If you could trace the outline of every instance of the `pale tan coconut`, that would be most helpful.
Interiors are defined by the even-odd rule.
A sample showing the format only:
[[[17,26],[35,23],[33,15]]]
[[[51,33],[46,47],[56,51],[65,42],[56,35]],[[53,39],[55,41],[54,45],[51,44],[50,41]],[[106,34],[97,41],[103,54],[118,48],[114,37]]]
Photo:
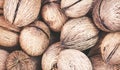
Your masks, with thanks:
[[[42,16],[44,20],[49,26],[52,30],[56,32],[60,32],[63,26],[67,19],[67,17],[65,16],[60,8],[60,5],[56,3],[52,2],[49,3],[44,5],[42,9]]]
[[[34,21],[37,17],[39,13],[41,5],[41,0],[5,0],[4,3],[4,13],[5,19],[9,21],[10,23],[8,24],[12,24],[15,25],[19,27],[25,26],[29,24]]]
[[[4,17],[2,16],[0,16],[0,46],[9,47],[13,47],[17,45],[18,43],[18,39],[20,30],[21,29],[13,25],[10,25],[9,22],[5,21]]]
[[[77,50],[71,49],[67,49],[65,50],[64,48],[60,43],[59,41],[58,43],[56,43],[50,46],[47,51],[43,54],[42,61],[42,69],[45,70],[74,70],[72,69],[79,70],[84,70],[82,69],[87,70],[92,70],[92,66],[90,61],[86,55],[81,52]]]
[[[45,70],[56,70],[57,69],[56,66],[59,53],[63,50],[63,49],[60,44],[60,42],[58,42],[50,46],[44,54],[42,58],[42,64],[41,62],[42,66],[42,69]]]
[[[36,65],[37,67],[36,63],[32,58],[22,51],[15,51],[11,53],[10,54],[8,57],[6,62],[6,66],[7,70],[36,70]]]
[[[97,0],[94,7],[93,12],[93,17],[94,21],[98,28],[104,31],[111,32],[120,31],[120,22],[119,24],[120,20],[120,16],[119,18],[120,15],[119,13],[120,13],[119,9],[120,5],[120,0]]]
[[[6,61],[9,54],[7,51],[0,49],[0,70],[6,70],[6,66],[4,65],[6,65]]]
[[[106,63],[102,60],[102,58],[99,54],[91,57],[90,56],[91,63],[92,61],[93,69],[94,70],[117,70],[113,68],[115,67],[112,65],[110,65]]]
[[[115,65],[116,64],[120,64],[120,52],[119,54],[120,48],[120,32],[116,32],[114,33],[110,33],[106,35],[102,42],[100,46],[101,48],[101,54],[104,61],[109,64]]]
[[[32,56],[36,56],[40,55],[45,51],[49,44],[50,37],[50,33],[49,29],[44,23],[40,21],[35,21],[37,22],[33,22],[35,23],[31,25],[27,27],[26,27],[21,31],[20,38],[20,45],[23,50],[28,54]]]
[[[61,0],[61,7],[62,9],[68,17],[70,17],[74,18],[83,16],[87,14],[90,9],[92,5],[93,0]]]
[[[82,17],[80,18],[72,19],[65,23],[65,24],[62,29],[61,34],[60,41],[61,39],[61,44],[66,46],[65,47],[65,48],[69,48],[76,49],[81,51],[85,50],[94,46],[98,40],[98,35],[99,31],[94,25],[90,18],[86,17]]]

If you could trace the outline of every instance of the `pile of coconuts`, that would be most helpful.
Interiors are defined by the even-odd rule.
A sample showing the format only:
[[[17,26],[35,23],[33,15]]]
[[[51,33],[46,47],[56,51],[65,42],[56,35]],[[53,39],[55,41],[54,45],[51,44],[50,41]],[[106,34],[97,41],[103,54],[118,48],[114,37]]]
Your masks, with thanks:
[[[120,70],[120,15],[120,0],[0,0],[0,70]]]

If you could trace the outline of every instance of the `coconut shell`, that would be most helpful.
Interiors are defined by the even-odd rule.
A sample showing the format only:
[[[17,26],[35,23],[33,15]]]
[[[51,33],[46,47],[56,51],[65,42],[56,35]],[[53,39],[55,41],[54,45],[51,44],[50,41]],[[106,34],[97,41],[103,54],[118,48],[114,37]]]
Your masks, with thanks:
[[[49,29],[44,23],[40,21],[36,21],[34,24],[24,28],[21,32],[20,37],[20,45],[23,50],[28,54],[32,56],[36,56],[40,55],[45,51],[49,44],[50,37],[50,33]]]
[[[6,64],[7,70],[36,70],[36,66],[37,66],[35,61],[33,60],[32,59],[32,58],[22,51],[15,51],[11,53],[10,54],[7,59]]]
[[[98,34],[99,32],[97,28],[95,27],[90,18],[86,17],[82,17],[80,18],[72,19],[66,22],[62,29],[61,34],[60,41],[61,39],[61,44],[66,46],[63,47],[67,48],[76,49],[81,51],[85,50],[94,46],[98,40]]]
[[[120,31],[120,22],[119,24],[120,20],[120,17],[119,19],[120,14],[118,13],[120,13],[119,9],[120,5],[120,0],[97,0],[95,4],[96,4],[93,10],[93,18],[95,23],[98,28],[102,30],[107,32],[111,32]]]
[[[6,70],[6,66],[5,66],[7,58],[9,54],[7,51],[0,49],[0,70]]]
[[[45,70],[56,70],[57,68],[56,67],[58,56],[61,50],[62,52],[63,49],[60,44],[60,42],[58,42],[53,44],[52,44],[43,55],[42,60],[42,69]]]
[[[114,66],[112,65],[110,65],[106,63],[102,60],[102,57],[98,54],[99,55],[92,56],[90,59],[92,63],[93,67],[93,70],[114,70]]]
[[[19,27],[22,27],[27,25],[34,21],[37,17],[39,13],[41,5],[41,0],[5,0],[4,3],[4,15],[6,20],[10,22],[10,24],[12,24]]]
[[[90,61],[86,55],[81,52],[77,50],[71,49],[67,49],[65,50],[64,48],[60,43],[59,41],[58,43],[56,43],[50,46],[47,51],[43,54],[42,61],[42,69],[45,70],[74,70],[72,69],[79,70],[84,70],[82,69],[87,70],[92,70],[92,66]]]
[[[61,7],[64,12],[65,12],[66,16],[74,18],[76,18],[86,15],[90,9],[92,5],[93,0],[70,0],[72,1],[68,0],[61,0]]]
[[[116,32],[114,33],[110,33],[106,35],[102,42],[100,46],[101,48],[101,53],[103,60],[107,63],[114,65],[116,64],[120,64],[120,52],[119,54],[120,48],[120,32]]]
[[[20,30],[21,29],[13,25],[8,24],[7,20],[6,22],[3,16],[0,16],[0,46],[8,47],[12,47],[17,45],[18,43],[18,39]]]
[[[92,67],[92,65],[90,61],[87,56],[83,53],[77,50],[71,49],[67,49],[62,51],[61,51],[58,57],[58,62],[57,67],[58,65],[58,70],[93,70]]]
[[[60,32],[63,26],[67,19],[67,17],[65,16],[60,8],[60,5],[56,3],[50,2],[52,3],[45,4],[42,9],[42,16],[44,20],[49,26],[51,29],[52,30],[56,32]]]

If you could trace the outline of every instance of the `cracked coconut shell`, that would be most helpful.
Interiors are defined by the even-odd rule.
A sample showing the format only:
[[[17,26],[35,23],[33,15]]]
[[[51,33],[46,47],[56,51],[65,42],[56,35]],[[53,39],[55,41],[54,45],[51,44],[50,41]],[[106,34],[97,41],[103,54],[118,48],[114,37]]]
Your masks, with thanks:
[[[103,61],[101,56],[100,55],[97,55],[90,57],[91,63],[92,61],[93,69],[94,70],[118,70],[113,68],[115,67],[112,65],[110,65],[106,63]]]
[[[41,0],[5,0],[4,3],[4,15],[6,20],[10,22],[9,24],[12,24],[16,26],[21,27],[25,26],[33,22],[37,17],[39,13],[41,5]]]

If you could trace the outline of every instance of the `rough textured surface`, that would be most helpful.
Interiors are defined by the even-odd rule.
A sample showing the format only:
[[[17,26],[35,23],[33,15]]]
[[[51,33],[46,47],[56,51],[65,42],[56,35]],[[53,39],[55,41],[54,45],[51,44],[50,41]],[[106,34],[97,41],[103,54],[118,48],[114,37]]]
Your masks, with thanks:
[[[90,61],[89,60],[86,55],[85,56],[82,52],[72,49],[66,49],[66,51],[60,43],[59,41],[58,43],[56,43],[50,46],[46,52],[44,54],[42,58],[42,69],[45,70],[84,70],[82,69],[87,70],[92,70],[92,66]]]
[[[7,20],[6,22],[5,20],[2,15],[1,17],[0,15],[0,46],[8,47],[12,47],[17,45],[18,44],[18,40],[19,34],[18,34],[20,31],[21,30],[17,27],[16,27],[13,25],[8,24]]]
[[[7,70],[36,70],[36,62],[33,61],[30,57],[31,56],[29,56],[22,51],[15,51],[11,53],[8,57],[6,63]]]
[[[114,66],[107,64],[103,61],[101,56],[99,55],[95,55],[94,57],[93,55],[90,59],[92,63],[93,67],[93,70],[116,70],[118,69],[114,69]]]
[[[49,44],[50,34],[50,32],[48,28],[43,22],[39,21],[35,22],[34,24],[24,28],[21,32],[20,37],[20,44],[22,49],[27,53],[32,56],[36,56],[40,55],[45,51]]]
[[[53,2],[56,3],[60,3],[62,1],[60,0],[42,0],[42,5]]]
[[[60,52],[60,50],[61,52],[63,48],[61,46],[59,42],[57,43],[56,43],[50,46],[46,52],[44,54],[42,58],[42,69],[45,70],[57,70],[57,66],[56,68],[57,64],[58,56]]]
[[[4,7],[4,13],[5,19],[9,21],[11,25],[12,24],[15,25],[19,27],[25,26],[29,24],[34,21],[37,17],[39,13],[41,5],[41,0],[5,0]]]
[[[105,62],[111,64],[120,64],[120,51],[119,53],[120,49],[120,32],[116,32],[114,33],[110,33],[106,35],[102,42],[100,46],[101,48],[102,57]]]
[[[65,23],[65,26],[64,24],[63,28],[61,32],[61,39],[60,37],[62,45],[65,45],[65,48],[68,48],[77,49],[81,51],[82,51],[94,46],[96,43],[98,39],[98,32],[99,32],[93,24],[91,20],[92,19],[90,19],[87,17],[80,17],[82,18],[72,19]]]
[[[67,19],[67,18],[62,12],[60,8],[59,4],[51,2],[51,3],[44,5],[42,9],[42,16],[44,20],[49,26],[53,31],[57,32],[61,31],[62,28]]]
[[[68,17],[78,17],[86,15],[90,8],[91,8],[93,0],[70,0],[72,1],[68,0],[61,0],[61,7],[62,9]]]
[[[57,63],[58,67],[58,70],[92,70],[92,65],[90,61],[87,56],[83,53],[77,50],[72,49],[69,49],[61,51],[58,57],[58,65]]]
[[[120,20],[120,16],[119,18],[120,14],[120,8],[119,10],[120,6],[120,0],[97,0],[96,3],[96,4],[93,11],[93,18],[95,23],[98,27],[99,28],[104,31],[110,32],[119,31],[120,31],[120,22],[119,24]]]
[[[10,23],[6,21],[4,17],[5,16],[0,16],[0,27],[2,27],[6,29],[14,32],[18,32],[19,33],[20,32],[20,28],[17,27],[13,25],[9,24]]]
[[[18,36],[19,38],[18,34],[12,32],[8,30],[3,29],[5,28],[0,27],[0,45],[3,46],[8,47],[12,47],[18,44]]]
[[[0,70],[6,70],[5,64],[8,56],[9,54],[7,51],[0,49]]]
[[[104,32],[100,32],[99,34],[99,38],[98,41],[94,47],[90,48],[90,50],[88,54],[86,54],[90,57],[98,54],[101,54],[100,47],[101,44],[103,39],[104,39],[104,37],[109,33]]]

